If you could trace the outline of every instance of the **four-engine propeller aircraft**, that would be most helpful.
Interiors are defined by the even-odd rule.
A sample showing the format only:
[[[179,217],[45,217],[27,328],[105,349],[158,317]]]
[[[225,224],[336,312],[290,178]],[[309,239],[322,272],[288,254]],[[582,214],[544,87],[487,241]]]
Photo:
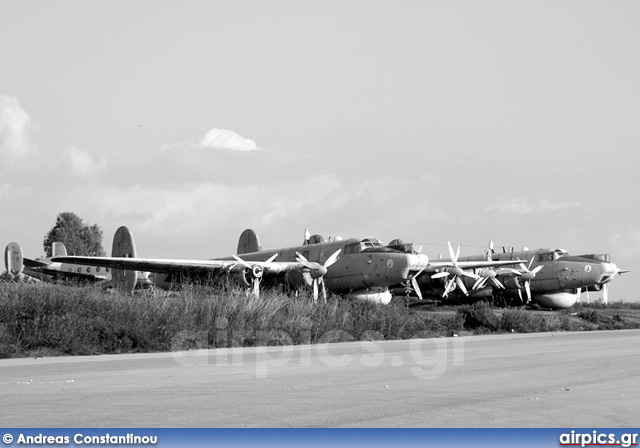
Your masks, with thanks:
[[[38,259],[31,259],[23,256],[23,252],[21,247],[18,243],[12,242],[7,245],[5,252],[5,266],[7,271],[13,275],[17,275],[24,274],[30,277],[43,281],[50,282],[58,280],[69,279],[94,282],[107,280],[111,276],[108,269],[57,262],[52,261],[53,257],[63,256],[67,256],[67,251],[65,245],[60,242],[54,242],[52,248],[52,257]]]
[[[581,290],[602,290],[604,303],[608,301],[608,285],[616,275],[628,272],[611,263],[609,254],[594,254],[571,256],[564,249],[552,248],[530,250],[494,252],[490,242],[490,249],[482,255],[462,257],[450,250],[451,259],[459,264],[464,261],[486,260],[499,261],[507,260],[518,261],[519,268],[487,269],[458,276],[460,288],[463,294],[468,295],[468,300],[487,298],[495,298],[501,303],[527,304],[532,302],[546,308],[559,309],[571,307],[579,297]],[[452,300],[467,300],[447,284],[443,286],[437,275],[423,274],[416,279],[424,295],[453,296]]]
[[[294,288],[314,286],[314,300],[318,295],[318,291],[327,289],[346,296],[388,304],[392,297],[388,286],[406,282],[411,284],[419,291],[415,278],[427,269],[431,269],[428,258],[412,245],[398,244],[386,246],[377,238],[355,238],[326,241],[318,235],[306,238],[303,245],[262,251],[257,234],[251,229],[244,230],[239,241],[237,255],[207,260],[150,259],[131,257],[131,249],[135,250],[131,233],[124,225],[118,229],[114,238],[123,241],[126,245],[117,250],[114,242],[113,257],[56,257],[54,261],[85,264],[123,270],[142,270],[154,273],[154,285],[165,288],[185,282],[206,281],[221,275],[233,275],[257,294],[261,282],[271,285],[284,285]],[[515,264],[511,261],[491,261],[481,260],[462,264],[467,268]],[[454,268],[453,262],[439,262],[437,266]]]
[[[112,280],[118,281],[118,275],[124,275],[119,272],[113,277],[109,268],[54,261],[54,257],[67,257],[67,251],[65,245],[61,242],[54,242],[52,246],[52,257],[37,259],[25,258],[21,247],[18,243],[10,242],[5,249],[5,265],[7,272],[14,276],[25,275],[38,280],[48,282],[68,281],[87,282],[108,282]],[[141,287],[150,286],[151,284],[146,273],[136,273],[135,278],[131,284],[132,288],[136,286]],[[131,279],[133,274],[127,273]]]

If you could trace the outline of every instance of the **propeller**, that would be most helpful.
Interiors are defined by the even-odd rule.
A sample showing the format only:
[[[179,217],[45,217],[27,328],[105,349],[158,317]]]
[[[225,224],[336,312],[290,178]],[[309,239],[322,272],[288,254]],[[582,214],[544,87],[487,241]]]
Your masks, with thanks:
[[[527,298],[527,305],[531,300],[531,295],[530,282],[543,267],[543,265],[537,265],[532,271],[530,268],[534,260],[533,256],[530,261],[528,266],[525,266],[523,262],[519,264],[521,271],[513,269],[511,270],[519,276],[521,280],[524,280],[524,287],[526,292]],[[519,290],[519,294],[521,299],[521,290]]]
[[[233,254],[233,257],[236,261],[236,263],[230,267],[230,271],[239,264],[244,267],[251,271],[252,286],[252,292],[257,298],[259,295],[259,284],[263,274],[263,266],[256,264],[251,265],[238,256]],[[275,255],[269,258],[267,262],[273,261],[277,257],[277,253]]]
[[[602,297],[604,304],[608,304],[608,287],[609,283],[613,280],[616,275],[621,275],[621,274],[629,272],[628,270],[624,270],[620,269],[613,263],[613,272],[605,280],[601,282],[603,296]]]
[[[440,278],[449,277],[445,284],[445,287],[443,297],[447,297],[449,293],[453,291],[458,286],[464,294],[468,296],[468,292],[461,277],[466,277],[478,279],[478,275],[465,271],[457,265],[457,261],[460,251],[460,246],[459,244],[455,255],[450,241],[448,243],[449,252],[453,267],[446,268],[445,271],[434,274],[431,278]]]
[[[482,269],[477,273],[479,277],[473,285],[472,290],[476,290],[484,288],[489,281],[496,287],[500,289],[505,289],[505,287],[497,278],[497,274],[495,270],[491,269]]]
[[[608,283],[612,281],[616,275],[621,275],[621,274],[629,272],[629,270],[623,270],[618,268],[617,266],[613,265],[614,268],[613,273],[607,272],[607,274],[611,274],[601,283],[604,284]]]
[[[316,262],[310,262],[300,253],[296,252],[296,260],[302,264],[312,278],[313,296],[314,302],[317,302],[319,291],[321,288],[323,298],[325,302],[327,298],[326,293],[326,287],[324,281],[324,276],[327,272],[327,268],[334,264],[337,260],[341,249],[336,250],[322,265]]]

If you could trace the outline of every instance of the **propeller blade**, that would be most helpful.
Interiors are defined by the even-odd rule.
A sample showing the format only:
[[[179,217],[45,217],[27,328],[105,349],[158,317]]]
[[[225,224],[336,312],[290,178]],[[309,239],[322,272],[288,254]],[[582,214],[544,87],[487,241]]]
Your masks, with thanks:
[[[231,268],[235,267],[238,263],[239,264],[245,267],[249,267],[249,266],[243,259],[236,255],[233,255],[234,260],[235,259],[237,263],[232,266]]]
[[[452,279],[448,279],[445,285],[445,288],[443,293],[443,297],[447,297],[450,291],[451,292],[455,287],[455,282],[454,278],[450,278]]]
[[[267,263],[272,262],[277,258],[278,254],[277,252],[276,254],[275,254],[266,260]]]
[[[314,279],[312,283],[313,283],[313,297],[314,303],[317,302],[318,296],[318,283],[317,279]]]
[[[339,253],[341,252],[341,249],[339,249],[335,252],[325,261],[324,266],[326,268],[327,268],[332,265],[337,261]]]
[[[523,264],[525,263],[519,263],[519,265],[522,271],[527,272],[529,271],[527,267]]]
[[[459,288],[462,290],[465,295],[468,295],[468,292],[461,278],[460,277],[456,277],[456,282]]]
[[[492,283],[497,287],[501,289],[505,289],[505,286],[496,278],[491,278]]]
[[[457,257],[455,257],[452,246],[449,240],[448,243],[448,247],[450,258],[454,263],[454,266],[457,259]]]
[[[435,279],[449,276],[449,272],[448,271],[444,271],[435,274],[430,277],[433,279]]]
[[[531,296],[530,283],[531,282],[527,281],[524,286],[525,286],[525,289],[527,297],[527,305],[531,300]]]
[[[296,261],[301,262],[308,262],[308,261],[303,255],[298,252],[296,252]]]
[[[457,268],[457,260],[459,256],[460,250],[460,243],[458,246],[456,254],[454,254],[452,245],[451,244],[449,240],[448,242],[448,247],[451,260],[455,268],[456,266]]]
[[[604,283],[602,290],[603,294],[603,300],[604,304],[608,304],[608,283]]]
[[[419,299],[419,300],[423,300],[423,297],[419,286],[417,282],[417,275],[413,277],[412,276],[411,283],[413,288],[417,295]]]
[[[253,294],[256,296],[254,297],[259,297],[259,278],[254,278],[253,281]]]
[[[318,280],[320,282],[322,293],[323,299],[326,304],[327,301],[327,296],[326,289],[323,276],[322,278],[321,276]]]
[[[484,287],[488,277],[481,277],[477,279],[472,288],[472,290],[476,290],[480,289]]]
[[[539,265],[537,266],[531,271],[533,274],[537,274],[537,272],[539,272],[543,267],[543,265]]]
[[[477,274],[465,271],[462,271],[461,274],[463,276],[476,279],[481,278]]]

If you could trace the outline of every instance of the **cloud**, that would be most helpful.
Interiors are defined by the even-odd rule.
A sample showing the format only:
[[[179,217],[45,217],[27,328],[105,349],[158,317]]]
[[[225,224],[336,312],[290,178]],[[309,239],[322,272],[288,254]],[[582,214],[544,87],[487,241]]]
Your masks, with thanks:
[[[534,213],[541,213],[563,209],[572,208],[581,208],[583,203],[577,202],[556,202],[543,199],[533,204],[529,203],[527,200],[517,197],[505,202],[486,207],[485,212],[490,213],[494,213],[522,215]]]
[[[73,174],[82,177],[93,176],[103,171],[107,166],[106,158],[102,155],[94,156],[87,151],[83,149],[74,146],[65,150],[64,163],[70,166]]]
[[[195,148],[205,148],[224,149],[234,151],[252,151],[261,149],[253,140],[245,138],[233,131],[223,129],[213,128],[204,135],[203,137],[175,144],[164,144],[160,147],[165,150],[169,149],[186,147]]]
[[[18,158],[28,154],[33,150],[30,137],[30,130],[34,126],[28,113],[20,106],[17,98],[0,94],[0,155],[6,155],[11,158]]]

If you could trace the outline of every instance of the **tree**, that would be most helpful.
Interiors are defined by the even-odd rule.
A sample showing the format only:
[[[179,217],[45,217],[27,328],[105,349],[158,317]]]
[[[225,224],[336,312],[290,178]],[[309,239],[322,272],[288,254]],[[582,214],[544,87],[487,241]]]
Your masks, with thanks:
[[[62,212],[57,217],[56,223],[53,227],[45,236],[43,243],[44,249],[47,257],[52,256],[52,246],[54,242],[63,242],[69,255],[98,256],[104,256],[105,253],[102,247],[102,231],[97,224],[89,226],[84,224],[82,219],[72,212]]]

